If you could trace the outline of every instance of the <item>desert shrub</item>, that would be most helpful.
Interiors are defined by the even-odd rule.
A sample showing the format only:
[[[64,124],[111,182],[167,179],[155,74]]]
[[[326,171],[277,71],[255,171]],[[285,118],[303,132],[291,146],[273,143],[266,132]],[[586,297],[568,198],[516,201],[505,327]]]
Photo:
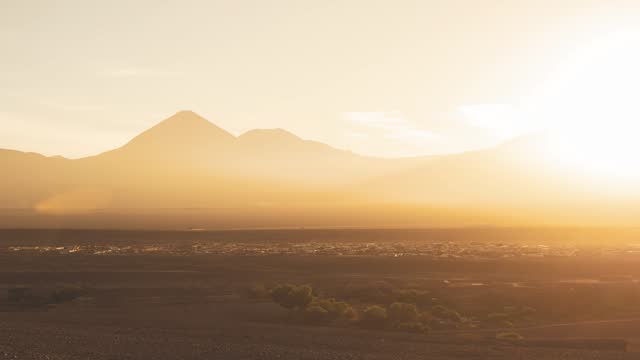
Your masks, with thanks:
[[[388,318],[387,310],[384,307],[376,305],[367,307],[363,312],[362,317],[362,322],[365,326],[370,327],[382,327],[386,325]]]
[[[247,297],[247,298],[257,300],[264,299],[268,299],[270,296],[270,292],[264,284],[254,284],[245,289],[245,293]]]
[[[389,307],[388,314],[390,321],[394,323],[405,323],[416,322],[419,315],[417,309],[415,305],[406,303],[396,302]]]
[[[357,313],[350,304],[349,304],[345,302],[335,302],[334,305],[333,311],[337,314],[339,318],[347,320],[353,320],[357,318]]]
[[[274,288],[271,292],[271,296],[274,301],[283,307],[290,309],[299,308],[299,309],[307,307],[313,301],[312,288],[306,285],[298,286],[286,284],[287,285],[280,285]]]
[[[445,307],[441,305],[437,305],[431,308],[431,312],[434,317],[444,320],[454,322],[462,322],[463,320],[462,316],[456,311]]]
[[[522,340],[523,338],[521,335],[515,332],[504,332],[496,334],[496,339],[501,340]]]
[[[17,287],[13,288],[7,289],[7,301],[10,303],[18,303],[20,302],[27,297],[32,295],[32,291],[30,288],[20,287]]]
[[[13,305],[30,306],[35,306],[44,304],[45,302],[43,298],[35,294],[31,288],[25,287],[15,287],[7,289],[7,302]]]
[[[333,319],[344,319],[348,320],[356,318],[356,313],[352,306],[346,302],[338,301],[332,298],[327,299],[323,298],[317,298],[312,302],[311,306],[318,306],[322,308],[327,311],[330,318]]]
[[[84,292],[83,288],[76,286],[67,286],[60,289],[53,291],[50,296],[50,302],[54,304],[58,304],[66,302],[72,301],[80,297]]]
[[[355,319],[357,314],[351,305],[345,302],[337,301],[332,298],[327,299],[325,298],[314,298],[312,302],[305,308],[301,312],[304,319],[309,322],[324,323],[338,321],[350,321]]]
[[[414,322],[405,322],[399,323],[396,327],[397,330],[405,332],[416,333],[428,333],[430,330],[430,328],[424,324],[421,323],[416,321],[412,321]]]

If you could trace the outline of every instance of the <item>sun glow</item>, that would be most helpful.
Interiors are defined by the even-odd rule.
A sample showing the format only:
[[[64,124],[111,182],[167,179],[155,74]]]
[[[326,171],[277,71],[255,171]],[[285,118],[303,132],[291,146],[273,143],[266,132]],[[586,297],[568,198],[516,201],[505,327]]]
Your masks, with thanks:
[[[637,138],[640,128],[640,31],[625,31],[606,35],[593,41],[572,56],[556,70],[531,98],[527,105],[529,112],[542,121],[543,126],[554,133],[551,144],[555,159],[584,172],[589,172],[593,175],[623,179],[640,177],[640,143]]]

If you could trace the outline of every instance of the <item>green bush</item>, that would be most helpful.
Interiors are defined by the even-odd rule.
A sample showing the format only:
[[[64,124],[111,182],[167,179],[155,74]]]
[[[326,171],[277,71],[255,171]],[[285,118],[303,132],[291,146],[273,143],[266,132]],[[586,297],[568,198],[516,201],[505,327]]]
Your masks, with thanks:
[[[392,304],[389,308],[388,313],[389,318],[394,324],[401,323],[408,323],[415,322],[418,318],[419,314],[415,305],[406,303],[397,302]]]
[[[245,292],[246,296],[250,299],[257,300],[264,299],[268,299],[270,296],[270,292],[264,284],[255,284],[250,286],[245,290]]]
[[[362,315],[362,322],[365,326],[372,327],[383,327],[386,325],[388,318],[387,310],[383,307],[377,305],[373,305],[366,308]]]
[[[307,307],[313,301],[312,288],[306,285],[298,286],[286,284],[287,285],[279,285],[271,291],[271,296],[274,301],[283,307],[290,309],[298,308],[299,309]]]
[[[7,289],[7,302],[12,305],[29,306],[40,306],[46,304],[46,299],[40,296],[36,295],[32,289],[27,287],[15,287]]]
[[[318,323],[320,322],[345,321],[350,321],[356,319],[356,313],[352,306],[345,302],[337,301],[332,298],[327,299],[323,298],[314,298],[312,302],[304,309],[303,313],[305,320]]]
[[[26,299],[33,297],[33,293],[31,288],[21,287],[16,287],[14,288],[7,289],[7,301],[12,304],[17,304],[25,302]]]
[[[356,312],[349,303],[338,301],[332,298],[327,299],[323,298],[315,298],[311,305],[312,306],[318,306],[322,308],[327,311],[330,318],[334,320],[337,319],[343,319],[350,320],[356,318]]]
[[[81,287],[73,286],[67,286],[60,289],[55,290],[50,296],[50,302],[54,304],[58,304],[72,301],[80,297],[85,292]]]
[[[456,311],[445,307],[441,305],[436,306],[432,307],[431,312],[433,316],[439,319],[458,323],[463,321],[462,316]]]

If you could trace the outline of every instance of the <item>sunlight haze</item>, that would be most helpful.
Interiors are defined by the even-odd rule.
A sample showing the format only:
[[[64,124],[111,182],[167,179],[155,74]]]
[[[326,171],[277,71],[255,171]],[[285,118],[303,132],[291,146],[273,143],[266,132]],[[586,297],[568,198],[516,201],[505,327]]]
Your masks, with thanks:
[[[0,0],[0,360],[178,360],[345,360],[640,360],[640,0]]]
[[[99,153],[122,145],[139,133],[181,109],[192,109],[236,136],[255,128],[284,128],[305,139],[315,140],[365,155],[395,157],[449,153],[489,147],[529,132],[552,128],[586,133],[580,143],[593,141],[601,122],[619,124],[620,134],[635,130],[637,65],[640,44],[635,18],[640,14],[640,5],[634,1],[459,1],[368,1],[109,1],[4,1],[0,5],[0,104],[0,147],[75,158]],[[628,149],[615,147],[594,156],[615,156]]]

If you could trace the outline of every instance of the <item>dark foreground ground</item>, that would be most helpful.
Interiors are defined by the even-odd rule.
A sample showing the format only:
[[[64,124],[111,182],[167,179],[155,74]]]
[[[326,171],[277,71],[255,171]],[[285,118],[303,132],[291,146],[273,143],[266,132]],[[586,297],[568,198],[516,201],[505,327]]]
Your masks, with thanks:
[[[584,256],[563,250],[544,256],[513,255],[515,245],[505,247],[512,255],[504,258],[492,251],[464,256],[440,256],[454,245],[436,247],[419,255],[399,256],[387,250],[407,240],[405,235],[394,237],[394,246],[386,244],[383,236],[371,241],[381,254],[340,255],[331,253],[329,236],[263,233],[232,234],[234,244],[246,243],[247,254],[237,248],[231,253],[195,251],[205,245],[218,249],[226,234],[162,234],[78,232],[30,232],[0,231],[0,359],[405,359],[639,359],[640,354],[635,352],[640,335],[640,310],[634,313],[639,297],[637,280],[640,276],[640,261],[621,252]],[[583,348],[579,346],[543,346],[495,341],[492,335],[503,330],[490,328],[436,329],[430,335],[366,329],[357,326],[301,324],[289,321],[288,311],[265,299],[249,298],[245,292],[254,284],[286,283],[310,284],[316,289],[340,299],[352,287],[381,282],[399,287],[423,288],[436,293],[469,317],[482,317],[484,309],[499,303],[537,305],[538,316],[528,323],[516,323],[510,331],[518,331],[526,340],[601,339],[625,339],[629,344],[626,352]],[[15,287],[30,288],[38,295],[71,285],[83,288],[82,296],[64,303],[33,306],[12,304],[4,294]],[[323,251],[314,256],[306,247],[298,254],[286,245],[286,251],[256,255],[256,245],[299,243],[302,237],[305,243],[321,242]],[[433,234],[411,241],[430,243],[463,240],[432,238]],[[368,236],[361,233],[353,237],[356,248]],[[104,253],[104,246],[127,250]],[[68,251],[86,246],[97,251]]]

